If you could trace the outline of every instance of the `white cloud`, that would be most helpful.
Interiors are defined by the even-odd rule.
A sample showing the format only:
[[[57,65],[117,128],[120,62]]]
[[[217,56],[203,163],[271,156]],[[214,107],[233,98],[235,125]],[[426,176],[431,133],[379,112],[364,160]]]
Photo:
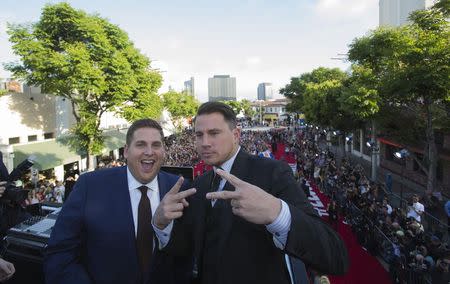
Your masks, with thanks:
[[[372,11],[376,13],[378,6],[378,0],[317,0],[315,8],[317,13],[322,16],[337,18],[351,17],[353,18],[363,16]]]
[[[247,57],[246,60],[247,65],[257,65],[261,63],[261,58],[257,56],[249,56],[251,57]]]

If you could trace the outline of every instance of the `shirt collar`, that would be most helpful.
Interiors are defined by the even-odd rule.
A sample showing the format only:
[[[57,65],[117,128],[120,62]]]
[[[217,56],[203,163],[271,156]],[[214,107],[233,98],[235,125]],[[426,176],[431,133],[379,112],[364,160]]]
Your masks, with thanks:
[[[141,186],[144,185],[146,186],[153,191],[157,192],[159,191],[158,184],[158,175],[156,175],[154,179],[148,183],[147,184],[143,184],[136,180],[134,176],[132,174],[128,167],[127,168],[127,175],[128,187],[130,191],[136,189]]]
[[[222,169],[228,173],[230,173],[232,167],[234,163],[235,159],[241,148],[242,147],[238,146],[236,153],[229,159],[226,161],[221,165],[220,166]],[[218,169],[216,168],[218,167],[214,167],[214,170]]]

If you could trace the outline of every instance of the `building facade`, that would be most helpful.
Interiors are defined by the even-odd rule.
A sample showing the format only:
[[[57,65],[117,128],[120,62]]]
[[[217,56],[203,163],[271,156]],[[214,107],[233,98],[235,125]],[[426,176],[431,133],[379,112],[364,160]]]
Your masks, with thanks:
[[[236,78],[229,75],[214,75],[213,78],[208,78],[208,101],[221,101],[236,100]]]
[[[194,77],[191,77],[190,80],[184,82],[184,90],[187,94],[192,96],[195,97],[195,84]]]
[[[259,85],[258,83],[257,94],[257,99],[260,100],[268,100],[273,99],[273,90],[272,83],[260,83]]]
[[[408,18],[410,13],[414,11],[423,9],[428,8],[433,5],[434,0],[379,0],[379,26],[390,26],[395,27],[403,25],[408,23]]]
[[[53,170],[56,177],[62,181],[65,171],[72,167],[76,167],[78,171],[86,170],[86,158],[72,149],[65,138],[76,122],[72,112],[72,105],[70,101],[64,98],[42,93],[39,87],[30,86],[14,81],[7,81],[0,84],[0,89],[8,92],[0,97],[0,120],[7,123],[2,123],[2,132],[0,132],[0,150],[3,155],[3,160],[9,172],[25,159],[31,155],[35,157],[35,163],[34,168],[40,171]],[[113,154],[115,158],[119,156],[119,149],[125,145],[125,134],[128,124],[125,120],[117,117],[111,113],[105,113],[102,117],[100,127],[104,131],[105,141],[104,154]],[[96,161],[94,158],[94,167]]]

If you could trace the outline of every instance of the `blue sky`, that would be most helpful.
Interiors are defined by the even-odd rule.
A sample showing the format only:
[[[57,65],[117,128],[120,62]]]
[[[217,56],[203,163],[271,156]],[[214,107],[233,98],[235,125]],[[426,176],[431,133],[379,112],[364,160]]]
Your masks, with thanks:
[[[348,44],[356,37],[360,37],[378,25],[378,0],[226,0],[166,1],[140,0],[74,0],[69,2],[73,7],[84,10],[89,13],[97,13],[124,29],[138,48],[154,61],[152,66],[163,70],[164,84],[160,91],[165,92],[169,85],[178,90],[182,90],[183,82],[193,76],[196,81],[196,94],[201,101],[207,100],[207,78],[217,74],[228,74],[237,78],[237,98],[256,99],[256,90],[259,82],[272,82],[276,91],[288,83],[291,77],[296,76],[320,66],[346,68],[348,64],[330,59],[340,53],[346,53]],[[33,22],[39,19],[42,7],[47,3],[54,3],[62,1],[50,1],[32,0],[26,1],[2,0],[0,12],[0,63],[14,60],[6,32],[6,22],[16,23]],[[0,77],[9,77],[8,73],[0,67]]]

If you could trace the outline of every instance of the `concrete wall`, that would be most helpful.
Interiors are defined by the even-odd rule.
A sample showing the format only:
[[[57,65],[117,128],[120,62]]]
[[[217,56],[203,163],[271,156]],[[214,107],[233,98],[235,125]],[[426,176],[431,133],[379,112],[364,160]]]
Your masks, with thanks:
[[[0,121],[2,121],[2,130],[0,134],[0,144],[9,145],[9,138],[20,137],[20,143],[28,143],[28,136],[33,135],[37,135],[37,140],[43,140],[44,133],[48,133],[55,132],[56,125],[55,102],[55,97],[35,92],[35,89],[30,89],[23,93],[11,93],[4,96],[0,97]]]

